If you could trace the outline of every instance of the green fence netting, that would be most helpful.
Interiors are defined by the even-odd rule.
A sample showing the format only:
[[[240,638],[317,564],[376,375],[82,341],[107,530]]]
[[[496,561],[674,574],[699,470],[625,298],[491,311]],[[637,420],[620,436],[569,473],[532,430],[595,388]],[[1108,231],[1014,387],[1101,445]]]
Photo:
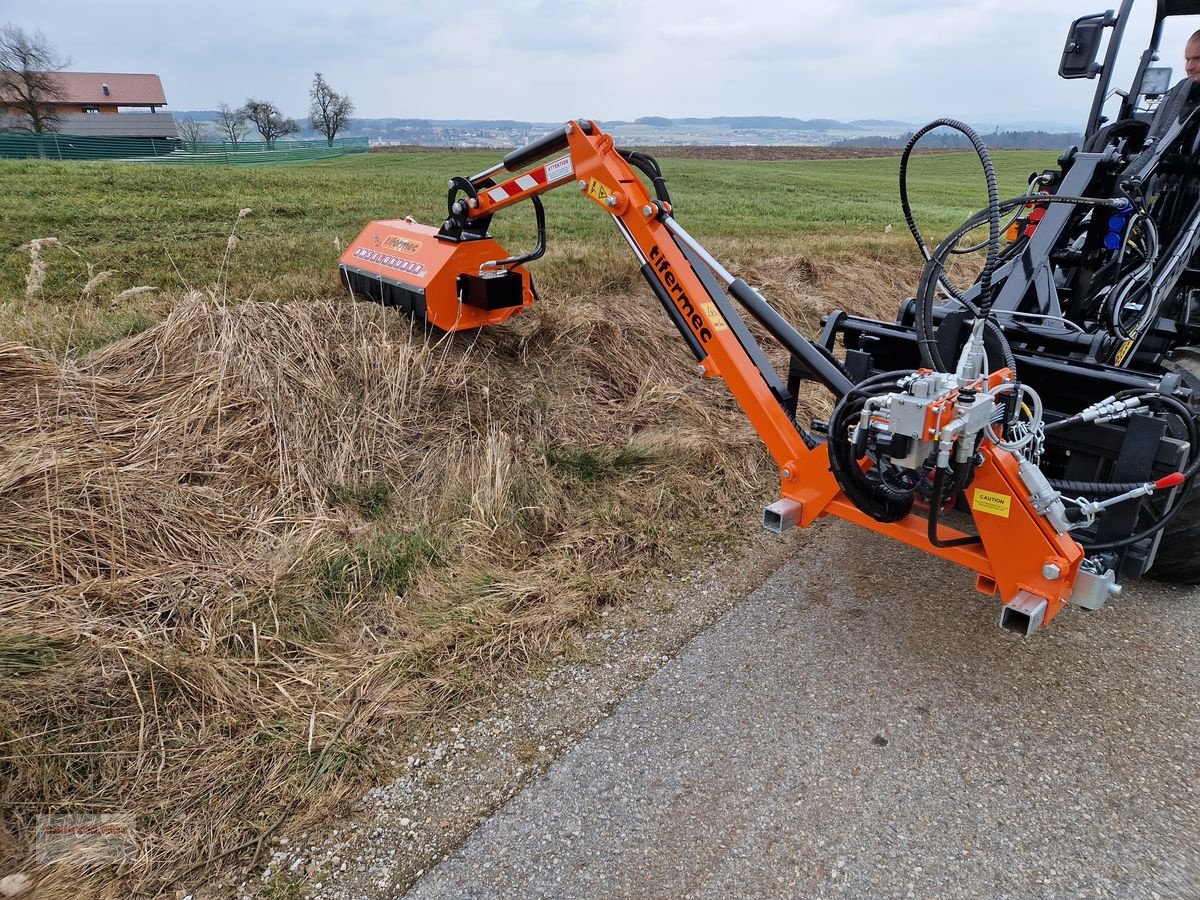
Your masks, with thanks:
[[[174,164],[267,164],[321,159],[369,151],[367,138],[337,139],[331,143],[324,140],[298,141],[276,141],[272,146],[262,142],[219,143],[182,141],[177,139],[80,136],[52,134],[0,133],[0,159],[97,160],[151,162]]]

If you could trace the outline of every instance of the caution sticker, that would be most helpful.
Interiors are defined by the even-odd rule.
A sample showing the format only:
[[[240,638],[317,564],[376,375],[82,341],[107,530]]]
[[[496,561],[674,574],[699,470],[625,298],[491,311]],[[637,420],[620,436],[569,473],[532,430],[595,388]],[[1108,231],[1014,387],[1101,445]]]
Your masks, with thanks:
[[[1114,360],[1115,365],[1122,366],[1126,358],[1135,345],[1135,340],[1125,340],[1120,346]]]
[[[588,191],[588,195],[602,204],[608,197],[612,195],[613,191],[593,177],[589,182]]]
[[[975,489],[973,498],[972,507],[975,511],[1005,518],[1009,518],[1012,499],[1010,495],[996,493],[980,489]]]
[[[574,173],[570,156],[568,155],[555,160],[546,164],[545,170],[547,182],[552,183],[565,178],[569,177]]]
[[[701,304],[702,309],[711,322],[714,331],[723,331],[728,330],[727,324],[719,312],[715,304],[710,302],[706,302]]]

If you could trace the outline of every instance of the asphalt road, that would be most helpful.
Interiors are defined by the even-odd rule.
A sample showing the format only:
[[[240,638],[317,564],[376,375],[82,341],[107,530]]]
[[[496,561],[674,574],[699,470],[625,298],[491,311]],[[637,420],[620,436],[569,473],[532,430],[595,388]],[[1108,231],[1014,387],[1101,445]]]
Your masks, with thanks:
[[[970,573],[844,524],[830,523],[766,584],[683,649],[601,723],[412,888],[409,898],[678,897],[1200,898],[1200,591],[1136,581],[1098,613],[1069,610],[1029,640],[998,629],[999,601],[975,594]]]

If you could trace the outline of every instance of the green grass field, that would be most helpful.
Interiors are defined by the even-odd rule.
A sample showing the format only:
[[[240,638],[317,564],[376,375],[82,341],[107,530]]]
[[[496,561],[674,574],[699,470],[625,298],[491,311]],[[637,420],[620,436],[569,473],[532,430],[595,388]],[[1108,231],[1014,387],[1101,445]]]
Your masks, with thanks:
[[[483,170],[500,157],[493,152],[427,152],[364,155],[309,164],[259,168],[159,167],[132,164],[0,162],[0,193],[7,209],[0,221],[0,300],[9,301],[3,324],[13,337],[56,350],[86,350],[149,323],[170,294],[211,287],[218,276],[239,209],[254,210],[236,229],[241,240],[226,273],[225,294],[236,298],[281,299],[328,297],[339,291],[336,274],[339,249],[371,219],[411,216],[434,225],[444,217],[447,177]],[[702,240],[743,259],[774,255],[771,245],[789,238],[811,238],[823,252],[853,258],[863,240],[878,240],[889,223],[895,230],[888,252],[911,254],[898,202],[896,158],[770,162],[676,159],[662,161],[680,222]],[[934,235],[945,233],[983,205],[986,196],[982,171],[973,153],[916,157],[911,166],[912,195],[922,226]],[[544,276],[600,253],[608,266],[625,250],[606,218],[567,187],[546,197],[550,252],[534,271]],[[1048,152],[1004,152],[994,155],[1004,197],[1020,193],[1030,172],[1053,163]],[[66,246],[45,250],[46,276],[34,310],[23,304],[30,255],[18,249],[33,239],[53,237]],[[493,231],[514,252],[533,244],[532,210],[518,207],[497,217]],[[120,292],[140,285],[157,289],[158,301],[105,303]],[[89,315],[80,316],[80,294],[92,275],[111,270],[102,291],[91,291]],[[64,313],[72,317],[68,334],[60,326]]]

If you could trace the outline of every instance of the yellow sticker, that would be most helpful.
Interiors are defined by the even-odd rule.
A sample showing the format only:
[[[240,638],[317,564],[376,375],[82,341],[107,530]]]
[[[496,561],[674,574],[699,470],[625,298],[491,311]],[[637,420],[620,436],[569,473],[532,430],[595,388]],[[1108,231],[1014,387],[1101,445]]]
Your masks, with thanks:
[[[1114,360],[1115,365],[1119,366],[1123,365],[1126,357],[1133,348],[1135,343],[1133,340],[1126,340],[1120,346]],[[1135,330],[1134,334],[1138,333]]]
[[[613,193],[608,187],[594,178],[590,179],[587,193],[592,198],[602,203]]]
[[[719,312],[715,304],[710,302],[706,302],[701,304],[702,309],[711,322],[714,331],[723,331],[728,330],[727,324]]]
[[[1009,517],[1012,499],[1010,495],[1000,494],[979,489],[975,489],[972,507],[975,511],[1006,518]]]

